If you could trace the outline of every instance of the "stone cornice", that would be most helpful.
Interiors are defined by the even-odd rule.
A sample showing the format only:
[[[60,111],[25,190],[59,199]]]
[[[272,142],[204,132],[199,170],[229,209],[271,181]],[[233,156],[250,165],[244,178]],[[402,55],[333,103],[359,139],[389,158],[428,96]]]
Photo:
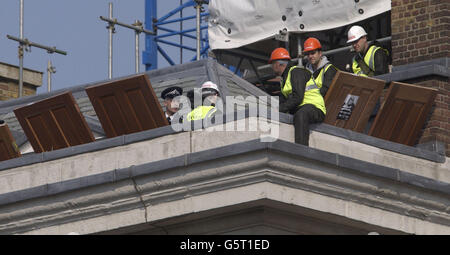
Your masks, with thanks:
[[[256,140],[174,158],[171,164],[166,160],[117,170],[108,173],[108,179],[101,175],[84,177],[58,186],[47,185],[26,192],[39,193],[39,188],[43,195],[25,200],[20,199],[13,203],[4,203],[0,208],[0,233],[6,234],[26,232],[37,229],[111,215],[135,209],[145,210],[145,217],[138,219],[141,223],[152,222],[150,215],[153,206],[207,194],[212,194],[222,191],[248,187],[260,183],[271,183],[294,189],[302,190],[346,201],[351,201],[422,221],[441,225],[445,228],[450,227],[449,185],[417,176],[409,176],[409,180],[404,178],[404,173],[397,170],[359,161],[334,154],[281,141],[267,145]],[[271,194],[262,194],[260,199],[271,199]],[[435,188],[425,188],[424,183],[433,183]],[[16,193],[16,198],[27,195]],[[1,195],[0,200],[5,201],[5,195]]]

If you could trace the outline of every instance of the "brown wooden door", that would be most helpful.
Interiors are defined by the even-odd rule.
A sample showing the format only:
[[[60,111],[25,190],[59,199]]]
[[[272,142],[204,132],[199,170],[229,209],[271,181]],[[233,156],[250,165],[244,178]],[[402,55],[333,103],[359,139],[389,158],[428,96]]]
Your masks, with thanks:
[[[419,134],[425,122],[437,94],[437,90],[414,85],[397,82],[392,82],[387,93],[386,98],[379,111],[369,132],[369,135],[376,137],[411,146],[415,145]]]
[[[335,126],[348,129],[359,132],[364,132],[370,116],[386,83],[382,80],[366,77],[356,76],[349,73],[338,71],[334,78],[329,90],[325,97],[325,102],[327,113],[324,122]],[[350,102],[353,98],[356,102],[352,107],[347,107],[346,101],[348,103],[350,98]],[[352,110],[345,111],[350,108]]]
[[[109,138],[122,135],[165,126],[169,124],[165,116],[154,91],[146,75],[144,74],[121,80],[113,81],[87,88],[86,91],[106,134]]]
[[[58,149],[91,142],[95,140],[72,95],[69,91],[65,93],[13,110],[27,137],[36,153]]]
[[[21,155],[20,151],[11,133],[7,124],[5,123],[4,123],[0,125],[0,161],[2,161],[18,157],[22,156]]]

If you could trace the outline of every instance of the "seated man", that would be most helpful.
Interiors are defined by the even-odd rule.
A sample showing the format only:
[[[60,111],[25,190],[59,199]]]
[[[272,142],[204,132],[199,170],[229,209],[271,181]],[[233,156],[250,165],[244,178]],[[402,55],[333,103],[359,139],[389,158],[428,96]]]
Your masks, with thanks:
[[[282,112],[294,114],[295,142],[301,144],[308,146],[309,144],[309,124],[312,123],[322,122],[325,118],[326,113],[324,100],[317,85],[313,83],[307,85],[307,83],[311,78],[311,73],[307,70],[289,62],[291,58],[286,49],[282,48],[277,48],[272,53],[269,61],[272,65],[272,69],[276,75],[281,76],[281,91],[279,111]]]
[[[322,47],[319,40],[315,38],[311,37],[306,40],[304,44],[304,55],[307,56],[308,62],[305,68],[313,74],[308,84],[313,83],[319,87],[321,95],[325,98],[325,96],[337,72],[337,68],[328,61],[327,57],[322,55]]]

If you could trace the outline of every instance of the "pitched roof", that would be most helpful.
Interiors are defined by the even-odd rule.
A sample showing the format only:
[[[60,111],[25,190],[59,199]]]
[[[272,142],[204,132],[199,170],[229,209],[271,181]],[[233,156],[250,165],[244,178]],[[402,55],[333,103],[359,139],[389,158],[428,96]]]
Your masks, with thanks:
[[[185,95],[190,89],[199,88],[202,83],[209,80],[217,84],[222,92],[222,96],[234,96],[241,95],[245,97],[250,95],[259,96],[269,96],[268,94],[236,75],[232,72],[215,61],[210,59],[193,62],[144,72],[149,78],[152,86],[162,106],[163,101],[160,97],[161,92],[166,88],[172,86],[177,86],[182,87]],[[19,146],[27,142],[26,137],[13,111],[15,109],[37,101],[43,100],[52,96],[65,92],[70,91],[74,97],[91,130],[104,136],[104,132],[101,126],[91,103],[85,91],[88,86],[101,84],[112,80],[103,80],[95,82],[71,87],[50,92],[8,101],[0,102],[0,119],[3,119],[7,124]],[[113,78],[112,81],[124,79],[135,75]]]
[[[259,96],[269,96],[268,94],[235,74],[214,60],[208,59],[144,72],[149,78],[156,95],[162,105],[162,100],[160,97],[161,92],[166,88],[174,85],[182,87],[185,95],[190,90],[201,85],[205,81],[210,80],[218,85],[224,96],[235,96],[240,95],[245,97],[250,95]],[[104,135],[103,129],[98,119],[91,103],[85,91],[87,87],[100,84],[111,81],[111,80],[103,80],[82,85],[75,86],[46,93],[25,97],[18,99],[0,102],[0,119],[3,119],[7,123],[16,141],[19,146],[23,145],[28,141],[23,131],[14,114],[13,110],[30,103],[45,99],[64,92],[70,91],[74,97],[91,130],[100,135]],[[329,125],[323,124],[317,125],[312,125],[311,129],[338,137],[342,137],[354,141],[358,141],[365,144],[411,156],[425,159],[437,162],[445,162],[444,152],[441,150],[407,146],[369,136]],[[283,123],[292,124],[292,115],[280,113],[280,117],[279,121]],[[134,74],[129,76],[119,77],[112,80],[119,80],[134,76]]]

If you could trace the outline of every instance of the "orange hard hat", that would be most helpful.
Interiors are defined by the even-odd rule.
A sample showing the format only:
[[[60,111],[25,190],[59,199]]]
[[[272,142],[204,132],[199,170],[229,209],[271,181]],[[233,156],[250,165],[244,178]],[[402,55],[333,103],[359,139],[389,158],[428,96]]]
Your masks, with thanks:
[[[279,47],[281,48],[276,48],[276,49],[272,51],[269,61],[269,65],[272,61],[277,60],[290,60],[291,58],[288,52],[285,48],[283,48]]]
[[[317,39],[313,37],[309,37],[304,43],[304,52],[313,51],[311,50],[321,49],[321,45],[318,39]]]

